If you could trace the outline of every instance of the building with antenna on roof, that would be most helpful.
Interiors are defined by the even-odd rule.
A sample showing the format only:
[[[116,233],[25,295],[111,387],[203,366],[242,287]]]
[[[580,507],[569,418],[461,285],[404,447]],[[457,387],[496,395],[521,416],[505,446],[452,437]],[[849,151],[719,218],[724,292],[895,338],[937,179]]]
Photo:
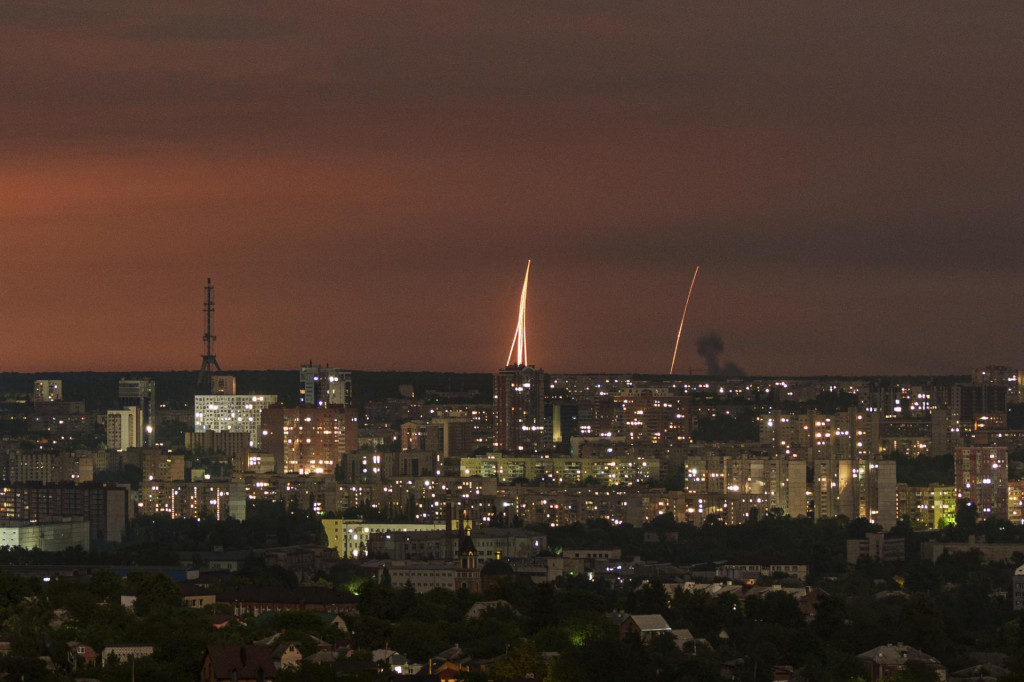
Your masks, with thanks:
[[[494,447],[498,450],[512,452],[536,452],[548,446],[549,436],[545,431],[544,392],[547,378],[543,371],[528,363],[526,337],[526,302],[530,265],[529,261],[521,294],[517,325],[506,367],[495,373],[494,390]]]

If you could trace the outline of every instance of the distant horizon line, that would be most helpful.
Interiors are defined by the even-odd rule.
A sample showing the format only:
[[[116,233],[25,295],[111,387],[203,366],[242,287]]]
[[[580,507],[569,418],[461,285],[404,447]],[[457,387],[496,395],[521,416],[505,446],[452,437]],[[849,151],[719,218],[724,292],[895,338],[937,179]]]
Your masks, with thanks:
[[[739,376],[721,376],[705,374],[674,374],[634,370],[636,371],[589,371],[543,372],[550,375],[629,376],[676,378],[691,378],[741,381],[745,379],[858,379],[916,377],[952,378],[970,376],[972,372],[952,373],[894,373],[812,374],[751,374]],[[199,369],[151,369],[141,370],[103,369],[45,370],[14,370],[0,369],[0,374],[32,375],[51,374],[113,374],[200,373]],[[474,374],[481,375],[494,374],[504,368],[499,368],[492,371],[417,369],[363,369],[341,366],[332,366],[337,370],[365,373],[424,374]],[[222,371],[215,374],[229,376],[236,372],[299,372],[298,368],[243,368]]]

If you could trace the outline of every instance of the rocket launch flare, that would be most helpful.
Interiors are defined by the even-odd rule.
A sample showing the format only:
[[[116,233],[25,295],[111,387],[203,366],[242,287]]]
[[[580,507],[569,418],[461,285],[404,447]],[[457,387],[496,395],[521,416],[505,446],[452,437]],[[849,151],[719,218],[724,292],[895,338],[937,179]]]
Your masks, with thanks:
[[[697,266],[694,273],[688,292],[684,306],[684,309],[678,331],[670,368],[670,374],[673,374],[679,345],[688,307],[695,283],[699,270],[699,266]]]

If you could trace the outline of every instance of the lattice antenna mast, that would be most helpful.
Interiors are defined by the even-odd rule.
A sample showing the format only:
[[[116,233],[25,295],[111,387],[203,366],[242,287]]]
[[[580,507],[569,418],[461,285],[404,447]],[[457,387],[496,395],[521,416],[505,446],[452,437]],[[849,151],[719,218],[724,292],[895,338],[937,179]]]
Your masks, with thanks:
[[[205,316],[204,351],[198,383],[199,389],[209,392],[211,388],[211,379],[214,371],[220,372],[221,370],[214,351],[214,344],[216,337],[213,333],[213,316],[214,310],[213,287],[211,279],[207,277],[207,283],[205,289],[205,299],[204,310]]]
[[[526,306],[528,285],[530,266],[532,261],[528,260],[527,267],[522,289],[516,330],[510,350],[507,362],[508,367],[512,365],[512,356],[516,356],[516,365],[520,366],[524,366],[528,364],[528,360],[526,340]]]

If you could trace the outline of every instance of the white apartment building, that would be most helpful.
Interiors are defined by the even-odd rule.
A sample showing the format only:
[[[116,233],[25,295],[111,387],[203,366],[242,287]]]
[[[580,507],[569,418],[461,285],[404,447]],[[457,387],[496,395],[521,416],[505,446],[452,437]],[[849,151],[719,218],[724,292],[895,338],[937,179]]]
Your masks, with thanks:
[[[88,520],[82,517],[70,517],[45,522],[18,520],[0,520],[0,547],[17,547],[52,552],[61,551],[70,547],[79,546],[88,551],[90,547],[90,525]]]
[[[59,402],[63,400],[62,384],[62,380],[52,379],[41,379],[34,382],[33,403],[50,402]]]
[[[111,410],[107,412],[106,423],[107,449],[115,451],[122,452],[132,447],[141,447],[143,435],[142,413],[139,407],[132,406],[119,410]]]
[[[261,410],[277,402],[277,395],[196,395],[195,400],[195,432],[224,432],[249,433],[250,448],[259,447],[261,432]]]

